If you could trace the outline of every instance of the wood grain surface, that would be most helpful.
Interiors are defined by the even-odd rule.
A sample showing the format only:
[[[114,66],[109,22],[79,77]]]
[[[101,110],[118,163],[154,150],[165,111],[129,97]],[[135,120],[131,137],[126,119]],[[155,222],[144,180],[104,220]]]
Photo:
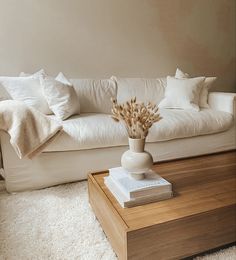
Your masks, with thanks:
[[[195,254],[229,243],[236,241],[236,151],[232,151],[219,154],[203,156],[187,159],[157,163],[153,168],[156,172],[173,184],[174,196],[172,199],[130,208],[123,209],[116,200],[104,184],[103,177],[108,175],[108,171],[97,173],[89,174],[89,192],[90,202],[94,211],[115,251],[120,259],[166,259],[178,259]]]

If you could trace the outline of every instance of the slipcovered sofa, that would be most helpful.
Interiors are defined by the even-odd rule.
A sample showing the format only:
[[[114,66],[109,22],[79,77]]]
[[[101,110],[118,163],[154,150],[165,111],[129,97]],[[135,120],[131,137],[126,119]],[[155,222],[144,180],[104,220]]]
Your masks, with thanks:
[[[124,126],[112,120],[110,114],[112,104],[110,98],[117,98],[118,102],[124,102],[135,96],[139,102],[151,102],[159,104],[165,95],[166,79],[140,79],[116,78],[116,80],[110,79],[99,80],[71,79],[80,103],[80,115],[75,115],[61,122],[63,126],[63,133],[38,156],[33,159],[19,159],[10,144],[8,134],[1,131],[1,145],[3,169],[1,173],[5,179],[7,190],[11,192],[44,188],[54,185],[86,179],[89,172],[99,171],[120,165],[121,154],[128,149],[128,137]],[[236,145],[235,135],[236,129],[235,123],[236,113],[236,93],[211,92],[208,98],[209,108],[203,108],[199,111],[161,108],[160,113],[163,119],[152,127],[147,138],[146,150],[150,151],[155,161],[160,161],[206,154],[235,149]],[[48,116],[55,117],[53,114]]]

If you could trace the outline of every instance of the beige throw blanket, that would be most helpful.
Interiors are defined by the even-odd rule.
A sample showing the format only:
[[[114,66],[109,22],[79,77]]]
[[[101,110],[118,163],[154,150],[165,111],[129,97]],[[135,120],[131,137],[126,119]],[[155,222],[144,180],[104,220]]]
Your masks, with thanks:
[[[19,101],[12,100],[0,101],[0,130],[6,131],[10,136],[10,142],[17,154],[21,159],[25,157],[32,158],[39,153],[51,142],[61,133],[62,127],[58,122],[43,114],[37,110],[31,107],[26,106],[23,102]]]

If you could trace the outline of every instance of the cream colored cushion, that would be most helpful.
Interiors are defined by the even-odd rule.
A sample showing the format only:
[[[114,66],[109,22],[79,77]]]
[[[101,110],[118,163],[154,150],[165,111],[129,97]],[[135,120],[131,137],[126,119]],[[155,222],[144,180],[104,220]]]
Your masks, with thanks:
[[[184,72],[178,68],[176,69],[175,78],[179,79],[186,78],[190,78],[189,74]]]
[[[1,95],[0,99],[12,99],[20,101],[22,101],[27,105],[31,106],[37,109],[41,112],[45,114],[51,114],[52,112],[49,107],[43,93],[42,87],[41,87],[39,78],[29,77],[0,77],[0,85],[5,89],[0,91],[0,95]]]
[[[146,103],[150,101],[151,102],[156,104],[160,104],[159,103],[164,96],[165,89],[166,83],[166,79],[162,78],[157,79],[139,78],[124,78],[114,77],[113,75],[112,79],[116,82],[117,86],[117,97],[118,103],[123,103],[129,100],[134,97],[136,97],[138,102],[142,102]]]
[[[70,79],[70,81],[73,85],[79,99],[80,107],[80,112],[83,113],[105,113],[110,114],[111,112],[112,105],[111,98],[116,98],[117,92],[117,90],[116,85],[114,81],[110,79]]]
[[[60,72],[55,79],[60,82],[69,86],[73,86],[69,79],[68,80],[62,72]]]
[[[21,77],[28,77],[39,78],[43,76],[46,76],[46,73],[44,69],[40,69],[40,70],[32,74],[23,72],[22,72],[18,75]]]
[[[174,77],[167,76],[167,85],[165,91],[165,98],[160,102],[159,107],[164,108],[169,108],[188,109],[192,109],[198,111],[199,111],[199,107],[198,105],[199,101],[199,97],[202,86],[202,84],[205,79],[204,77],[195,78],[187,79],[188,78],[181,79],[177,79]]]
[[[73,115],[78,114],[79,114],[80,110],[79,102],[75,91],[72,84],[70,83],[62,73],[59,73],[57,77],[55,79],[50,77],[41,78],[41,83],[43,87],[44,93],[50,108],[56,116],[59,119],[64,120]]]
[[[112,120],[110,115],[90,113],[91,114],[83,114],[74,116],[62,122],[64,131],[56,140],[45,149],[45,151],[64,151],[90,149],[97,148],[127,145],[128,139],[125,127],[123,125]],[[190,110],[168,109],[160,109],[160,113],[163,118],[151,128],[147,140],[149,142],[155,142],[202,135],[220,132],[229,129],[233,123],[233,118],[232,114],[226,112],[209,109],[204,109],[199,112]]]
[[[202,108],[209,108],[208,101],[208,92],[210,88],[211,88],[213,83],[217,78],[215,77],[206,77],[203,83],[202,89],[200,93],[199,102],[199,106]],[[190,78],[189,74],[186,73],[177,68],[176,72],[175,77],[179,79],[188,78]]]
[[[0,101],[12,99],[12,98],[9,93],[8,93],[6,89],[1,82],[1,79],[4,77],[0,77]],[[6,78],[5,76],[4,78]]]
[[[12,98],[3,85],[0,83],[0,101],[5,100],[7,100],[12,99]],[[27,76],[25,75],[30,76],[33,74],[27,74],[23,72],[22,72],[19,75],[20,77]],[[0,81],[1,81],[1,78],[17,78],[15,77],[11,77],[4,76],[0,77]],[[36,73],[38,73],[37,71]],[[41,73],[41,70],[40,71]]]

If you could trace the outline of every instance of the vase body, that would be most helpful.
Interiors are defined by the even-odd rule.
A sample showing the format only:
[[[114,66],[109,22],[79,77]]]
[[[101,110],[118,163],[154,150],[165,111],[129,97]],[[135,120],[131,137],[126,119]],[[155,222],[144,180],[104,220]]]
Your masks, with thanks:
[[[145,144],[145,139],[133,139],[129,138],[129,150],[124,153],[121,158],[121,163],[122,167],[130,173],[131,177],[138,180],[143,179],[145,175],[143,174],[146,172],[150,169],[153,164],[153,159],[150,153],[149,153],[144,150]]]

